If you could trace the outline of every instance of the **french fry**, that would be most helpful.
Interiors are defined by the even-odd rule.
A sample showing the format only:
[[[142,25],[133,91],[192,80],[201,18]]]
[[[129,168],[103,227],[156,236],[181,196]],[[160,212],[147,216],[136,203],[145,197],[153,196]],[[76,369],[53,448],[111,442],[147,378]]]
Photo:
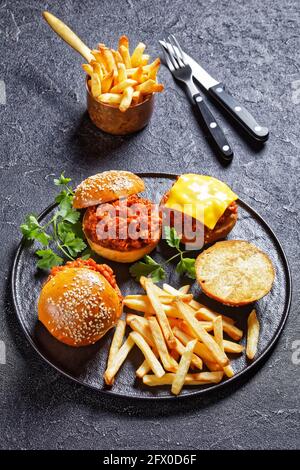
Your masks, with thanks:
[[[138,81],[136,82],[141,83],[143,78],[143,68],[141,66],[136,69],[136,70],[131,76],[132,79]]]
[[[148,74],[148,78],[153,80],[156,81],[157,77],[158,69],[159,71],[160,64],[158,64],[150,70]]]
[[[176,395],[179,394],[184,384],[185,378],[188,372],[191,362],[194,348],[197,342],[197,339],[191,341],[186,345],[183,353],[180,360],[177,372],[176,373],[174,379],[172,383],[171,392]]]
[[[141,92],[137,91],[134,91],[132,100],[133,104],[138,104],[140,100],[142,97],[142,96]]]
[[[147,301],[132,299],[128,299],[123,302],[126,306],[136,311],[143,312],[146,316],[155,314],[154,310],[148,299],[147,300]],[[177,309],[174,306],[166,304],[162,304],[164,310],[168,318],[178,318],[180,314],[179,314]]]
[[[125,112],[130,106],[132,101],[132,98],[134,90],[133,87],[129,86],[124,91],[122,99],[120,104],[119,109],[121,112]],[[125,83],[127,81],[125,80],[121,83]]]
[[[203,359],[203,361],[206,366],[209,370],[213,372],[217,371],[221,371],[223,372],[224,370],[220,365],[214,362],[208,361]]]
[[[196,318],[201,317],[201,319],[209,321],[213,321],[219,314],[198,302],[193,299],[192,299],[190,303],[189,304],[192,308],[196,310]],[[180,289],[178,289],[178,290],[166,283],[164,283],[163,286],[164,291],[170,294],[178,295],[180,293]],[[234,320],[229,317],[222,315],[223,323],[226,322],[231,323],[229,324],[234,324]]]
[[[126,323],[124,320],[119,320],[117,324],[111,344],[108,358],[107,367],[109,369],[111,368],[114,360],[122,344],[125,333]]]
[[[97,73],[92,73],[91,78],[91,92],[94,97],[97,98],[101,95],[101,83],[99,75],[95,74]]]
[[[220,315],[220,314],[199,303],[195,301],[190,302],[190,306],[196,310],[196,318],[202,319],[209,320],[213,321],[216,317]],[[227,316],[221,314],[223,322],[233,325],[234,325],[235,321],[231,318]]]
[[[159,92],[163,91],[164,87],[162,84],[158,84],[153,80],[149,79],[144,82],[136,86],[136,90],[140,91],[144,94],[149,94],[155,92]]]
[[[82,67],[85,72],[90,76],[91,76],[94,71],[93,67],[91,66],[93,65],[87,64],[82,64]]]
[[[213,322],[213,328],[214,336],[215,340],[222,350],[224,351],[223,342],[223,331],[222,318],[223,317],[219,316],[215,318]]]
[[[222,370],[219,372],[203,372],[192,374],[188,374],[185,376],[184,383],[186,385],[202,385],[212,383],[218,383],[222,380],[223,374]],[[150,386],[155,386],[170,385],[173,383],[175,375],[174,373],[166,373],[162,378],[158,378],[154,375],[145,375],[143,378],[143,383]]]
[[[138,68],[139,67],[132,68],[128,68],[126,67],[127,76],[128,78],[132,78],[132,74],[133,75],[137,72]],[[143,68],[143,72],[144,74],[144,70]]]
[[[220,366],[224,367],[228,365],[229,361],[227,357],[216,342],[213,337],[208,334],[195,318],[193,313],[191,313],[191,307],[184,303],[179,300],[176,303],[177,307],[188,324],[196,337],[202,342],[206,345],[214,359]]]
[[[134,80],[130,79],[127,79],[122,82],[111,88],[110,92],[113,93],[122,93],[128,87],[132,87],[136,85],[138,83]]]
[[[121,56],[126,67],[126,69],[130,69],[132,68],[130,55],[129,52],[128,48],[123,45],[121,45],[119,49]]]
[[[222,315],[223,324],[223,328],[226,333],[232,338],[237,341],[241,339],[243,335],[243,331],[227,320],[228,317],[226,317]],[[201,307],[200,309],[196,311],[196,318],[199,319],[211,320],[212,321],[216,318],[217,314],[212,312],[206,308],[205,307]]]
[[[260,326],[257,317],[255,309],[253,309],[249,315],[247,323],[248,326],[247,337],[246,356],[251,360],[255,357],[257,350],[258,343],[259,337]]]
[[[161,62],[159,58],[156,58],[153,62],[144,66],[143,67],[144,71],[150,73],[152,69],[157,68],[155,67],[160,66]]]
[[[93,68],[93,72],[99,75],[100,80],[102,80],[103,76],[103,75],[100,63],[96,61],[91,61],[90,64]]]
[[[114,76],[114,72],[112,71],[111,71],[104,77],[101,83],[102,87],[102,92],[105,93],[109,92],[113,81]]]
[[[121,46],[126,47],[129,51],[129,40],[127,36],[126,35],[122,35],[119,39],[118,47],[120,50]]]
[[[133,313],[128,313],[126,316],[126,321],[129,326],[131,322],[131,321],[135,320],[140,321],[143,325],[148,326],[148,322],[146,318],[140,315],[132,314]]]
[[[118,76],[118,83],[120,83],[127,79],[126,67],[125,67],[124,63],[119,63],[117,64]]]
[[[151,368],[149,364],[146,359],[145,359],[138,369],[136,371],[136,376],[139,378],[143,378],[151,369]]]
[[[145,359],[138,369],[136,371],[136,375],[138,378],[142,378],[144,375],[148,374],[149,371],[151,371],[151,366],[150,368],[149,364],[146,359]],[[154,356],[158,358],[159,356],[158,352],[154,350],[153,349]],[[177,365],[178,367],[178,364]]]
[[[142,60],[142,56],[144,51],[146,47],[144,43],[140,42],[136,47],[134,51],[131,56],[131,66],[133,67],[137,67],[141,64]]]
[[[133,347],[135,343],[132,338],[128,337],[124,343],[119,350],[113,361],[112,365],[108,368],[106,370],[104,374],[104,379],[106,384],[108,385],[112,385],[114,380],[114,378],[120,368],[128,355],[130,351]]]
[[[113,93],[104,93],[99,97],[99,101],[103,102],[103,103],[115,105],[120,104],[122,100],[122,96],[121,94]]]
[[[129,336],[135,343],[137,345],[144,355],[153,372],[157,377],[161,377],[163,376],[165,372],[161,365],[154,354],[147,342],[145,340],[139,333],[135,332],[130,332]]]
[[[166,343],[160,327],[155,317],[149,317],[148,321],[152,335],[154,341],[162,363],[165,370],[172,372],[176,371],[178,367],[175,360],[172,361],[168,351]]]
[[[178,292],[182,293],[183,294],[187,294],[189,291],[191,286],[189,285],[183,285],[185,286],[181,286],[178,290]]]
[[[201,359],[195,354],[193,354],[192,357],[191,364],[196,367],[196,368],[201,370],[203,368],[203,364]],[[175,350],[177,351],[180,356],[184,353],[185,347],[179,340],[179,339],[176,338],[176,346]]]
[[[238,354],[244,351],[244,346],[240,344],[235,343],[231,341],[225,340],[223,338],[224,351],[230,353],[236,353]]]
[[[117,50],[118,51],[111,49],[111,51],[114,57],[115,62],[117,65],[118,67],[118,64],[123,64],[125,65],[123,61],[123,59],[119,51]]]
[[[100,55],[102,55],[102,60],[104,63],[106,67],[106,69],[108,73],[112,71],[114,72],[117,71],[116,63],[115,62],[114,57],[111,50],[105,47],[100,47]]]
[[[147,54],[143,54],[141,60],[141,64],[139,65],[143,66],[147,65],[150,58],[151,57]]]
[[[149,313],[154,314],[154,312],[148,298],[145,300],[130,298],[127,295],[123,300],[123,305],[133,310],[145,313]]]
[[[177,363],[180,358],[180,354],[176,351],[178,350],[174,349],[170,351],[170,356],[174,358],[176,361]]]
[[[214,358],[208,349],[203,343],[197,342],[197,343],[194,349],[194,353],[198,355],[203,361],[214,362]],[[174,327],[173,331],[175,336],[185,345],[194,338],[190,336],[177,327]]]
[[[203,363],[207,366],[210,371],[219,371],[223,370],[223,368],[215,362],[213,357],[208,349],[203,343],[197,342],[197,343],[194,349],[194,353],[202,359]],[[185,345],[194,338],[181,331],[179,328],[175,327],[173,331],[176,337]]]
[[[150,278],[145,278],[147,279],[141,281],[144,282],[145,288],[151,304],[155,312],[162,331],[166,341],[169,348],[172,349],[176,347],[176,340],[173,333],[167,318],[166,314],[157,294],[155,290],[153,282]]]
[[[223,317],[219,316],[213,321],[213,326],[214,336],[215,340],[223,352],[224,352],[223,336],[223,329],[222,318]],[[234,374],[234,372],[231,365],[230,364],[225,367],[224,366],[224,371],[227,376],[228,377],[232,377]]]
[[[102,69],[104,75],[108,73],[107,66],[102,50],[100,51],[94,50],[93,49],[92,54],[97,62],[101,64],[100,65]]]
[[[169,318],[169,322],[172,328],[176,326],[182,330],[184,332],[189,335],[193,337],[195,337],[195,336],[189,325],[182,319],[178,318],[171,318],[173,317]],[[213,323],[211,322],[203,322],[199,321],[199,325],[203,327],[206,331],[212,331],[213,329]]]
[[[145,325],[141,320],[135,319],[134,319],[127,321],[127,322],[132,329],[133,330],[139,333],[147,342],[151,347],[155,349],[156,348],[155,344],[149,325],[146,319],[143,319],[147,322],[146,323]]]
[[[183,293],[178,296],[173,296],[175,295],[165,293],[164,295],[158,295],[160,300],[164,305],[166,304],[170,304],[179,298],[181,300],[185,302],[189,302],[192,298],[192,294],[185,294]],[[147,302],[148,301],[148,297],[147,295],[139,294],[132,294],[125,296],[124,300],[129,300],[133,299],[140,300]]]

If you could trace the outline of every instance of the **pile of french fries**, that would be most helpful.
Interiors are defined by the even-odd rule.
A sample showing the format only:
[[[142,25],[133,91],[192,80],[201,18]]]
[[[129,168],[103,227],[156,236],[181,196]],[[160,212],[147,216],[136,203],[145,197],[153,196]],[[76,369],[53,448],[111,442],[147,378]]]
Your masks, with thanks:
[[[91,52],[94,58],[89,64],[82,64],[84,71],[89,75],[88,84],[89,88],[94,98],[98,101],[119,107],[120,111],[124,112],[131,106],[143,102],[151,93],[163,91],[164,86],[157,83],[157,75],[160,65],[160,59],[156,58],[153,62],[148,63],[150,58],[148,54],[144,54],[146,45],[140,41],[131,55],[129,51],[129,39],[124,35],[119,38],[118,50],[111,49],[100,43],[97,50],[92,50]]]
[[[184,385],[200,385],[218,383],[222,380],[223,376],[232,377],[234,372],[227,354],[238,354],[244,352],[244,346],[238,343],[243,336],[243,331],[236,326],[234,320],[228,317],[217,313],[197,302],[189,292],[190,286],[184,286],[178,289],[164,283],[162,289],[154,284],[150,278],[141,277],[140,282],[145,291],[145,295],[129,295],[124,298],[124,305],[140,314],[127,313],[126,320],[119,320],[114,334],[109,353],[107,368],[104,374],[104,380],[107,385],[112,385],[115,377],[130,351],[135,345],[141,350],[144,356],[144,361],[136,371],[136,376],[149,386],[170,385],[172,394],[178,395]],[[259,323],[254,309],[248,319],[247,345],[246,352],[248,358],[253,359],[257,350],[259,331]],[[131,331],[124,343],[126,324],[130,327]],[[224,333],[234,341],[224,339]],[[208,370],[203,371],[204,367]]]

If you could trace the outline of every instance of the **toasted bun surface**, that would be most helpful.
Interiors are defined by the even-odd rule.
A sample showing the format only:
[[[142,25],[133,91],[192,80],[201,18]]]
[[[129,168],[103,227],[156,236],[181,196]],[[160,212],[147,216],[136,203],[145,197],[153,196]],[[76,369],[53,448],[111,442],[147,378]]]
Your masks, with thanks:
[[[255,246],[245,241],[239,240],[231,240],[219,242],[201,253],[196,260],[196,277],[202,289],[206,295],[224,304],[234,306],[240,306],[248,304],[261,298],[267,294],[271,289],[274,281],[275,273],[272,262],[267,255]]]
[[[109,329],[113,327],[120,316],[122,310],[121,303],[121,299],[117,292],[105,278],[104,276],[97,272],[84,267],[79,268],[68,268],[58,272],[46,282],[41,291],[38,303],[38,318],[55,338],[64,343],[71,346],[83,346],[92,344],[99,340]]]
[[[141,258],[153,251],[159,242],[159,238],[152,243],[138,249],[132,249],[128,251],[119,251],[115,249],[111,249],[103,246],[94,242],[88,238],[86,234],[85,235],[88,243],[92,250],[104,258],[114,261],[122,263],[130,263],[136,261]]]
[[[91,176],[85,180],[76,188],[73,203],[74,208],[79,209],[100,204],[107,202],[111,202],[120,198],[126,197],[144,191],[145,187],[142,179],[133,173],[126,171],[111,170]]]

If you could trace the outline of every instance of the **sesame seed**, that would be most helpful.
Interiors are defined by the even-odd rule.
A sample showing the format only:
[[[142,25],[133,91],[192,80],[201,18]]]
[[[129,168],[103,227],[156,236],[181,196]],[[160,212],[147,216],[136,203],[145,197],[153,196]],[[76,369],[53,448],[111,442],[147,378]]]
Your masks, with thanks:
[[[106,306],[100,294],[106,289],[104,283],[100,283],[99,278],[93,271],[81,272],[75,275],[64,293],[55,301],[50,296],[48,299],[49,307],[49,312],[51,316],[51,323],[54,323],[57,329],[60,330],[63,337],[69,337],[76,344],[80,344],[85,338],[92,338],[102,333],[106,323],[115,315],[115,309]]]

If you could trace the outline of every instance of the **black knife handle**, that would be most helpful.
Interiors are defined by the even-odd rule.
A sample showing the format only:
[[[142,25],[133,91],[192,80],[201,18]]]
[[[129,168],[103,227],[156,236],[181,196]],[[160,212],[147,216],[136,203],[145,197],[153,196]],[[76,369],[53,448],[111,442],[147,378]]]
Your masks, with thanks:
[[[197,94],[193,96],[194,101],[198,108],[209,133],[216,145],[221,155],[227,162],[231,160],[233,156],[233,152],[231,147],[228,142],[221,128],[214,117],[207,105],[200,94]]]
[[[267,128],[260,125],[249,112],[230,95],[225,89],[225,84],[220,83],[210,88],[209,87],[209,92],[233,117],[233,118],[237,120],[252,137],[259,141],[263,142],[267,140],[269,136],[269,132]]]

